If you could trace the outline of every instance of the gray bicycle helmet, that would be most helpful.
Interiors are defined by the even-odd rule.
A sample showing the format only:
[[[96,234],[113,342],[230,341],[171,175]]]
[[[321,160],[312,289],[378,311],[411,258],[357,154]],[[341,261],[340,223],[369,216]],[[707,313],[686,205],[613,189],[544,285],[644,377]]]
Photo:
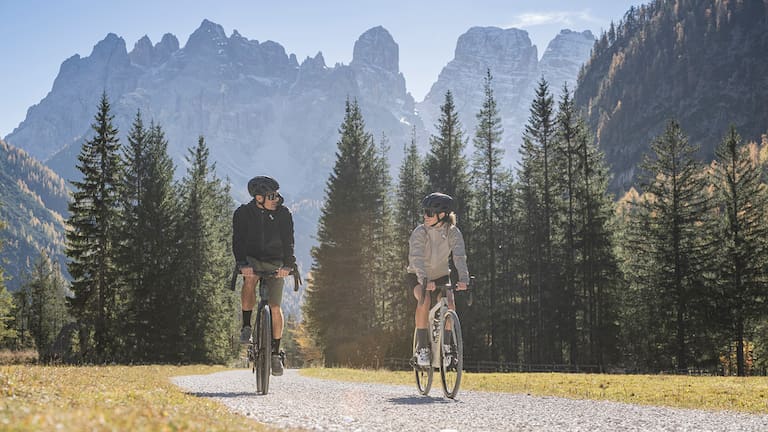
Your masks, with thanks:
[[[422,208],[431,210],[437,213],[443,212],[450,213],[453,209],[453,199],[451,196],[441,193],[436,192],[428,195],[422,200]]]
[[[270,192],[275,192],[279,190],[279,183],[274,179],[268,176],[257,176],[248,181],[248,191],[251,196],[254,197],[257,195],[265,195]]]

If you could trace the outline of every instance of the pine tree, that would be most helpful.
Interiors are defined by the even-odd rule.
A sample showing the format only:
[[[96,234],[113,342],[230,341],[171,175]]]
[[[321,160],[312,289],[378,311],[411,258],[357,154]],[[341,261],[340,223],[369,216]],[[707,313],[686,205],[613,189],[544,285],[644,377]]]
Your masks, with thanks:
[[[115,263],[116,250],[116,230],[120,216],[117,210],[118,190],[120,171],[118,130],[112,125],[113,117],[107,95],[103,93],[93,126],[94,136],[85,142],[78,157],[79,163],[77,167],[83,175],[82,181],[72,181],[74,189],[73,198],[69,205],[70,217],[67,222],[72,229],[67,232],[66,253],[70,260],[69,271],[73,279],[72,290],[75,296],[70,300],[71,312],[78,321],[81,354],[85,360],[102,362],[113,359],[119,343],[117,328],[121,314],[116,308],[118,299],[117,285],[118,273]]]
[[[0,266],[0,344],[3,344],[7,340],[13,339],[17,337],[17,332],[12,323],[14,321],[13,306],[13,297],[7,290],[5,286],[4,270],[2,266]],[[0,220],[0,231],[5,230],[5,223]],[[2,240],[0,240],[0,250],[2,250],[3,244]]]
[[[144,128],[140,112],[136,116],[128,141],[129,145],[123,148],[124,172],[121,200],[124,215],[121,233],[121,268],[126,287],[126,300],[129,304],[125,320],[128,347],[126,355],[136,361],[152,361],[161,359],[168,340],[175,337],[178,327],[161,321],[168,312],[167,308],[175,303],[173,257],[177,256],[175,249],[177,243],[175,222],[178,205],[173,185],[174,165],[167,152],[167,143],[161,126],[153,124],[148,128]]]
[[[768,192],[765,184],[761,182],[761,172],[756,144],[743,145],[735,127],[731,126],[717,150],[712,177],[717,205],[722,213],[716,236],[720,259],[718,279],[722,285],[722,297],[718,302],[725,311],[726,320],[727,341],[736,340],[737,376],[746,376],[745,355],[745,340],[748,336],[748,325],[756,322],[765,315],[763,301],[768,295],[768,286],[765,269],[768,264]]]
[[[66,310],[65,297],[66,282],[57,265],[52,262],[45,252],[41,252],[40,256],[34,262],[30,273],[26,276],[26,280],[21,289],[27,291],[30,299],[30,314],[29,329],[35,341],[39,359],[44,362],[52,360],[56,354],[53,349],[57,337],[62,328],[70,319]]]
[[[467,171],[467,161],[463,154],[466,144],[462,127],[454,103],[452,94],[449,89],[446,93],[444,102],[441,106],[441,115],[436,126],[438,134],[430,136],[430,151],[426,156],[424,164],[427,181],[428,192],[439,192],[447,194],[454,198],[454,207],[459,218],[466,217],[470,195],[469,182]]]
[[[236,304],[233,293],[223,288],[231,272],[231,216],[234,208],[229,189],[216,175],[215,164],[209,164],[209,150],[202,135],[196,147],[190,149],[187,158],[189,167],[181,185],[182,216],[179,225],[179,263],[176,268],[180,275],[169,287],[168,295],[174,296],[179,309],[166,311],[168,325],[175,323],[180,332],[177,345],[168,340],[170,346],[176,348],[175,352],[169,352],[169,360],[174,354],[184,361],[207,362],[224,362],[233,355],[231,337],[236,328],[235,316],[232,312]]]
[[[657,310],[652,312],[658,323],[656,329],[660,335],[674,335],[674,339],[666,338],[664,354],[669,365],[683,370],[688,367],[690,361],[696,358],[695,351],[703,348],[702,343],[693,343],[694,334],[702,330],[697,326],[704,323],[701,310],[696,307],[698,300],[705,295],[702,277],[708,267],[706,251],[700,243],[700,224],[704,219],[708,204],[703,194],[705,184],[701,169],[694,158],[696,148],[690,144],[677,122],[670,121],[664,133],[655,140],[651,146],[654,156],[646,158],[642,166],[649,176],[644,183],[645,194],[650,196],[641,202],[650,221],[645,233],[638,233],[632,244],[638,249],[647,249],[643,254],[651,259],[642,267],[647,273],[647,282],[650,286],[650,294],[660,299]]]
[[[381,177],[380,163],[375,156],[376,151],[372,136],[366,130],[358,103],[347,101],[338,144],[337,159],[326,186],[326,198],[321,213],[318,230],[318,246],[313,248],[312,283],[308,288],[304,309],[304,317],[318,345],[323,351],[326,365],[353,364],[371,360],[373,356],[361,354],[369,348],[365,342],[372,331],[370,317],[375,315],[375,301],[370,297],[369,276],[372,265],[370,252],[371,244],[365,241],[375,224],[383,224],[378,182]]]
[[[478,124],[475,131],[471,178],[476,192],[473,196],[473,220],[474,246],[470,252],[474,263],[474,272],[478,277],[477,286],[488,288],[477,295],[487,306],[487,317],[481,318],[488,323],[487,338],[475,333],[474,338],[487,339],[491,349],[490,358],[497,361],[499,355],[498,350],[500,343],[498,323],[498,316],[501,311],[498,292],[498,265],[496,252],[502,245],[502,240],[497,234],[498,195],[500,187],[505,181],[501,165],[503,150],[500,146],[503,133],[500,117],[493,91],[491,70],[487,69],[483,84],[484,88],[484,97],[483,104],[477,115]]]
[[[392,355],[399,358],[410,357],[412,350],[412,343],[409,337],[412,333],[412,326],[403,324],[412,322],[415,312],[415,302],[410,288],[407,284],[406,269],[408,261],[408,240],[413,229],[422,222],[422,212],[421,203],[426,193],[426,178],[424,173],[423,162],[419,154],[416,142],[415,127],[412,132],[410,145],[404,147],[405,156],[399,170],[398,183],[396,197],[396,226],[395,243],[398,248],[396,260],[398,264],[399,288],[392,292],[393,299],[392,304],[393,320],[399,324],[399,332],[395,331],[396,347]]]
[[[582,322],[576,321],[577,328],[586,329],[586,335],[582,334],[578,339],[587,345],[587,352],[581,358],[588,358],[589,364],[597,364],[602,368],[608,363],[618,360],[616,349],[618,342],[617,315],[619,306],[616,290],[619,284],[617,259],[614,250],[614,209],[613,198],[608,192],[610,173],[605,161],[605,156],[597,147],[587,129],[584,119],[580,117],[576,122],[576,145],[573,149],[577,155],[575,168],[577,181],[575,192],[577,219],[575,238],[575,245],[577,249],[576,269],[575,313],[582,317]]]
[[[528,333],[527,360],[533,362],[561,362],[562,353],[558,348],[559,336],[556,331],[559,306],[557,302],[561,296],[559,278],[562,271],[554,253],[559,250],[554,229],[559,226],[560,210],[560,196],[555,174],[558,170],[556,151],[556,129],[553,98],[550,92],[548,83],[542,78],[539,82],[530,110],[531,114],[525,128],[521,150],[521,167],[518,175],[521,187],[522,199],[521,209],[527,230],[523,242],[525,248],[530,251],[524,264],[528,291],[528,322],[530,327]]]

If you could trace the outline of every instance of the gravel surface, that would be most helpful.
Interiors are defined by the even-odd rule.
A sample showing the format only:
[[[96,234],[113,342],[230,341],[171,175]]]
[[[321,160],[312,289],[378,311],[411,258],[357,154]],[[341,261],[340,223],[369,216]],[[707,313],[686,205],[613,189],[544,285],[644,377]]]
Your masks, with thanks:
[[[420,396],[414,386],[336,382],[300,376],[297,370],[286,370],[282,377],[271,377],[269,395],[256,395],[255,378],[248,369],[205,375],[173,377],[172,382],[193,395],[212,398],[230,407],[233,411],[274,427],[295,428],[323,431],[395,431],[399,432],[462,431],[684,431],[768,431],[768,415],[753,415],[728,412],[714,412],[631,405],[619,403],[484,392],[460,391],[456,400],[444,398],[437,373],[429,397]]]

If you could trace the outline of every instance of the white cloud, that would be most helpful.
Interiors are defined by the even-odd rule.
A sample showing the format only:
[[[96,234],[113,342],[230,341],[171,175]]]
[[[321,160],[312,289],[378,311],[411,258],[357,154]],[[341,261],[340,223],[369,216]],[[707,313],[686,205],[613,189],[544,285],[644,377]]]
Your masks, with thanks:
[[[571,27],[582,26],[586,23],[598,23],[601,21],[590,14],[588,9],[583,11],[565,11],[543,12],[531,12],[520,14],[514,17],[514,21],[504,27],[509,28],[511,27],[523,29],[543,25],[548,25],[557,24],[561,26]]]

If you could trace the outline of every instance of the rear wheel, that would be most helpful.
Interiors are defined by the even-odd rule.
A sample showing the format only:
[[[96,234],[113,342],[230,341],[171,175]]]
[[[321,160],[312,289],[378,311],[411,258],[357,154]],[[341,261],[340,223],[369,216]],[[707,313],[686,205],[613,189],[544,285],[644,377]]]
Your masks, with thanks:
[[[256,358],[255,362],[257,387],[257,392],[264,395],[268,394],[271,363],[271,340],[272,336],[271,315],[268,303],[264,304],[259,311],[259,316],[257,320],[256,343],[255,349],[256,351]]]
[[[416,382],[419,393],[423,395],[428,395],[431,388],[433,377],[433,368],[430,366],[426,368],[419,367],[415,360],[413,362],[413,366],[415,374]],[[413,340],[413,350],[414,354],[416,353],[417,341],[416,331],[415,329]]]
[[[444,316],[440,337],[440,371],[443,390],[446,397],[451,398],[455,398],[460,386],[462,376],[463,362],[463,343],[460,324],[458,317],[455,311],[449,310]],[[449,330],[451,336],[446,339],[446,335]]]

